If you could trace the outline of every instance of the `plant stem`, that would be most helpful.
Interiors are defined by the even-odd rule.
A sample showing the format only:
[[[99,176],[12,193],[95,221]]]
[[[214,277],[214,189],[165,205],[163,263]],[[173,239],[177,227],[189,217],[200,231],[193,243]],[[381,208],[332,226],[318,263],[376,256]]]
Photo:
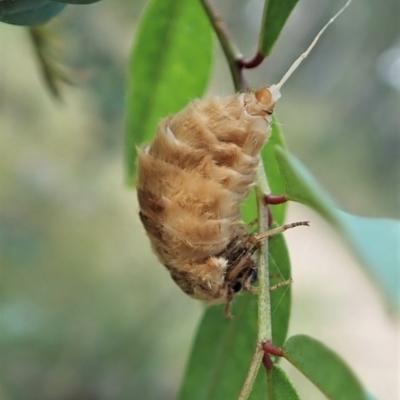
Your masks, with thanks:
[[[252,59],[247,60],[245,59],[240,60],[239,63],[239,67],[248,69],[255,68],[261,64],[265,58],[265,57],[259,50]]]
[[[200,0],[208,16],[222,47],[231,70],[232,76],[236,90],[246,90],[248,86],[244,79],[242,70],[243,62],[243,58],[239,50],[233,41],[227,27],[214,8],[208,0]],[[268,254],[268,241],[265,239],[260,247],[258,259],[259,267],[259,274],[258,325],[258,338],[257,343],[261,347],[264,342],[272,340],[269,281]],[[260,164],[257,175],[257,185],[256,189],[257,199],[259,233],[265,232],[268,228],[268,218],[265,216],[267,209],[265,202],[265,195],[271,193],[262,162]],[[253,361],[258,358],[256,356]]]
[[[264,353],[262,347],[265,342],[272,342],[272,332],[271,309],[270,294],[269,275],[268,252],[268,238],[266,238],[260,246],[258,253],[258,279],[259,283],[258,302],[258,323],[257,344],[254,356],[251,364],[244,384],[240,393],[239,400],[246,400],[250,395],[261,364]],[[257,198],[258,214],[259,233],[265,232],[268,228],[268,219],[267,208],[265,204],[264,197],[265,193],[269,193],[269,189],[265,191],[264,190],[269,187],[262,161],[260,161],[259,170],[257,176],[258,183],[255,189]],[[271,370],[267,370],[268,388],[269,392],[272,388],[271,379]]]
[[[260,287],[258,303],[258,335],[257,342],[259,343],[272,342],[272,330],[271,307],[269,275],[268,252],[268,238],[266,238],[260,248],[259,253],[259,271],[259,285]],[[268,207],[265,202],[265,196],[270,194],[271,190],[269,186],[265,171],[265,168],[261,160],[257,174],[257,184],[256,189],[258,209],[259,227],[259,232],[260,234],[264,232],[269,228],[268,215],[264,216]],[[268,386],[268,398],[273,399],[272,367],[271,369],[266,369]],[[260,289],[262,285],[264,289]]]
[[[258,277],[259,281],[258,314],[258,334],[257,343],[262,344],[266,342],[272,342],[271,302],[270,297],[269,276],[268,253],[268,238],[265,239],[260,247],[258,255]],[[257,183],[256,190],[258,213],[259,234],[265,232],[268,228],[268,221],[267,208],[265,202],[265,194],[270,192],[270,190],[263,164],[260,160],[260,163],[257,174]]]
[[[268,253],[268,238],[266,238],[261,245],[258,254],[258,279],[259,283],[258,306],[258,330],[256,350],[238,400],[247,400],[250,395],[259,370],[264,353],[262,347],[265,342],[272,342],[272,331],[271,312],[270,293],[269,276]],[[260,160],[260,164],[257,173],[257,183],[256,190],[258,214],[259,233],[265,232],[268,228],[268,220],[267,207],[265,203],[265,193],[270,193],[270,190],[264,168],[263,164]],[[271,380],[271,370],[267,370],[268,388],[272,387]]]
[[[238,400],[248,400],[255,382],[264,354],[263,345],[266,342],[272,342],[272,331],[269,278],[268,255],[268,239],[264,239],[260,247],[258,255],[258,277],[259,283],[258,306],[258,325],[257,344],[250,367]],[[243,67],[252,67],[257,65],[262,62],[263,57],[259,55],[249,62],[243,60],[243,57],[236,45],[233,41],[225,24],[209,1],[210,0],[200,0],[207,14],[220,43],[226,57],[231,72],[234,85],[237,91],[245,91],[249,88],[242,71]],[[268,228],[268,210],[265,201],[265,195],[271,193],[268,183],[263,164],[260,160],[257,176],[257,184],[256,189],[259,231],[260,233],[265,232]],[[267,372],[269,379],[271,374]]]
[[[247,375],[240,394],[238,400],[247,400],[250,395],[260,367],[264,352],[257,342],[256,349]]]
[[[204,9],[217,36],[229,66],[235,89],[238,91],[244,91],[248,90],[248,85],[242,73],[241,65],[243,58],[243,56],[238,48],[232,39],[228,29],[225,23],[216,11],[213,5],[207,0],[201,0]]]

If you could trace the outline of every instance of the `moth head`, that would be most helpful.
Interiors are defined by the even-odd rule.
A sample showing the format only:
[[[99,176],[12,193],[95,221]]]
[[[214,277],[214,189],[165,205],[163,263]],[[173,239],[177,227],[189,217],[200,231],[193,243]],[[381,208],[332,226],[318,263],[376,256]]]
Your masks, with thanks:
[[[236,293],[240,292],[243,288],[251,288],[253,284],[257,281],[258,275],[258,271],[257,267],[253,267],[247,271],[247,273],[237,277],[237,279],[230,284],[231,290],[234,292],[232,293]]]
[[[276,85],[273,85],[269,87],[264,87],[256,91],[254,94],[258,102],[262,107],[265,112],[270,115],[273,113],[273,110],[277,101],[281,96],[280,92],[277,88]]]
[[[253,284],[254,284],[258,277],[258,270],[253,261],[252,267],[243,270],[238,276],[227,283],[225,304],[224,315],[229,319],[233,317],[230,313],[230,305],[234,298],[239,292],[243,290],[247,291],[254,292]]]

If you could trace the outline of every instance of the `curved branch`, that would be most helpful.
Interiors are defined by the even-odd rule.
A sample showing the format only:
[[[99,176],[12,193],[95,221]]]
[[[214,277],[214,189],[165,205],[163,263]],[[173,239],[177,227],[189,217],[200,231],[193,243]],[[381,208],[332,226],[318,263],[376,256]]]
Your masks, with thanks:
[[[217,36],[229,66],[231,73],[235,89],[238,91],[247,91],[249,87],[243,75],[241,65],[243,61],[243,56],[232,39],[228,29],[223,19],[219,16],[214,7],[208,0],[201,0],[204,9]]]
[[[252,59],[246,60],[247,59],[242,59],[238,61],[238,67],[241,69],[245,68],[248,69],[256,68],[257,67],[264,61],[265,57],[259,50]]]

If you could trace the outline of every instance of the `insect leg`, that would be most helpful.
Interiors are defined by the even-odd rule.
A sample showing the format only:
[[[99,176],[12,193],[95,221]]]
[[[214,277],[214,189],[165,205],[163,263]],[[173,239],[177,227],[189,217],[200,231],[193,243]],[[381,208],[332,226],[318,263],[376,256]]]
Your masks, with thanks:
[[[282,233],[288,229],[293,228],[299,226],[309,226],[309,221],[300,221],[302,222],[297,222],[283,225],[279,227],[268,230],[260,234],[256,235],[253,236],[255,240],[260,241],[269,237],[275,236],[276,235]]]
[[[256,219],[254,220],[249,223],[245,225],[245,230],[248,231],[258,224],[258,219]]]
[[[230,280],[234,280],[238,275],[242,273],[251,258],[251,253],[244,251],[242,255],[238,257],[238,261],[236,265],[231,269],[229,271],[227,274],[227,279]]]
[[[281,287],[289,285],[292,283],[293,283],[293,279],[291,277],[290,279],[280,282],[270,287],[269,291],[273,291],[280,288]]]
[[[233,317],[231,313],[230,312],[230,306],[233,299],[233,294],[230,290],[228,291],[227,300],[224,309],[224,314],[227,319],[232,319]]]
[[[243,281],[243,290],[247,291],[254,294],[258,294],[259,290],[258,291],[258,287],[253,286],[254,283],[257,279],[258,271],[259,270],[255,267],[248,270],[245,277]]]

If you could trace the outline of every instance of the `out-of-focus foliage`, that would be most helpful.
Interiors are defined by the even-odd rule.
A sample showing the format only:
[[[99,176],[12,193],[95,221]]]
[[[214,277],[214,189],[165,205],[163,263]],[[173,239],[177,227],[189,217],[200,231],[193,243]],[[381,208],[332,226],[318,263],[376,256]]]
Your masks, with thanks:
[[[14,1],[8,0],[3,0],[0,4],[2,11],[0,19],[1,22],[17,25],[26,25],[26,26],[43,24],[63,10],[66,5],[61,3],[57,3],[50,1],[40,1],[18,0]]]
[[[33,49],[35,53],[37,62],[45,85],[53,97],[58,100],[62,99],[60,84],[61,82],[65,83],[72,84],[67,73],[61,65],[57,61],[56,56],[56,52],[53,47],[55,41],[54,34],[47,26],[43,25],[29,27],[29,33],[32,43]]]
[[[27,26],[43,24],[63,10],[66,4],[88,4],[96,2],[101,0],[0,0],[0,21],[3,22],[16,25],[27,25]]]

